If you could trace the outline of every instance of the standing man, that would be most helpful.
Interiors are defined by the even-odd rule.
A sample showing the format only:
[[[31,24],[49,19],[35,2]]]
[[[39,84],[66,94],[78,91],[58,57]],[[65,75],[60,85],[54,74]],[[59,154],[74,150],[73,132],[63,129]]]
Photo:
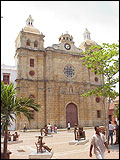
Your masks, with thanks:
[[[50,123],[47,125],[48,129],[48,134],[51,134],[51,124]]]
[[[107,149],[108,153],[110,153],[110,151],[107,144],[107,140],[104,135],[105,134],[100,133],[99,126],[95,126],[95,130],[96,132],[92,137],[91,143],[89,156],[92,157],[92,149],[94,145],[94,154],[95,154],[97,159],[104,159],[105,146]]]
[[[26,125],[25,123],[24,126],[24,132],[27,130]]]
[[[68,130],[70,130],[70,122],[68,122]]]
[[[111,136],[111,145],[113,145],[113,137],[114,127],[111,123],[111,121],[109,121],[109,130],[108,143],[109,145],[110,138]]]

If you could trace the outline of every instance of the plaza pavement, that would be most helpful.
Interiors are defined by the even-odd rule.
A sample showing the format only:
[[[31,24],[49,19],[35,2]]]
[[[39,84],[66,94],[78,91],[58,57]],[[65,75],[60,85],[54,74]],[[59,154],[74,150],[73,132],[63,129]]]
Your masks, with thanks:
[[[73,130],[69,131],[69,132],[65,129],[64,131],[59,129],[57,134],[53,134],[53,137],[44,137],[43,140],[47,146],[48,146],[53,149],[53,154],[54,152],[52,159],[96,159],[94,152],[92,157],[89,157],[89,150],[91,138],[94,133],[95,132],[93,128],[84,128],[86,135],[86,139],[90,139],[88,140],[90,141],[83,145],[69,145],[69,142],[74,140],[74,135]],[[30,155],[33,151],[37,151],[36,150],[35,142],[37,142],[37,138],[34,136],[40,135],[40,132],[22,132],[18,131],[18,132],[20,135],[20,140],[23,140],[23,142],[16,144],[10,144],[9,143],[8,148],[12,153],[10,156],[10,159],[29,159],[29,153]],[[117,145],[109,145],[110,150],[111,152],[109,153],[105,152],[105,159],[119,159],[119,146]],[[14,133],[14,131],[11,131],[11,133]],[[114,136],[114,142],[115,140],[115,134]]]

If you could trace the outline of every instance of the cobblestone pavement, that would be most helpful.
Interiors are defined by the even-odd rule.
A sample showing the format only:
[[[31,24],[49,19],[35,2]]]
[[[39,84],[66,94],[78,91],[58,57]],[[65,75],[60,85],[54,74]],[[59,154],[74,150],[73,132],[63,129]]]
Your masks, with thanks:
[[[69,142],[74,140],[74,136],[73,131],[58,131],[58,133],[57,134],[53,134],[53,137],[44,137],[43,140],[47,146],[48,146],[53,149],[53,154],[54,152],[52,159],[96,159],[94,153],[92,157],[89,157],[89,150],[91,138],[94,133],[94,129],[85,129],[86,135],[86,139],[90,139],[88,140],[90,141],[83,145],[69,145]],[[37,138],[34,136],[40,135],[40,132],[21,132],[17,131],[20,135],[20,140],[23,140],[23,142],[16,144],[10,144],[9,143],[8,148],[12,153],[10,156],[11,159],[29,159],[29,153],[30,155],[33,151],[37,151],[36,150],[35,142],[37,142]],[[105,159],[119,159],[119,146],[117,145],[109,145],[110,150],[111,152],[109,153],[105,152]],[[115,140],[115,134],[114,136],[114,142]],[[13,133],[13,131],[10,132]]]

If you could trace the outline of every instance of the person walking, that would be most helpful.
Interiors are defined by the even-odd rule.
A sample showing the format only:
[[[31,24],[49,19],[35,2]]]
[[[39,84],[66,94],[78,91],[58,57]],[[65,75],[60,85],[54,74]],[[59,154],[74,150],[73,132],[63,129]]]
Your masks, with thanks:
[[[53,129],[54,129],[54,133],[57,133],[57,127],[55,123]]]
[[[49,134],[53,133],[51,131],[51,124],[50,123],[47,125],[48,129],[48,134]]]
[[[70,122],[68,122],[68,124],[67,129],[70,130]]]
[[[24,132],[27,130],[26,125],[25,123],[24,126]]]
[[[108,143],[108,145],[111,137],[111,145],[113,145],[113,139],[114,127],[111,123],[111,121],[109,121],[109,130]]]
[[[108,153],[110,153],[110,151],[107,144],[107,140],[104,135],[105,134],[100,133],[99,126],[95,126],[95,128],[94,128],[96,132],[95,133],[92,137],[91,142],[89,156],[92,157],[92,150],[94,145],[94,154],[95,154],[97,159],[104,159],[105,146],[107,149]]]

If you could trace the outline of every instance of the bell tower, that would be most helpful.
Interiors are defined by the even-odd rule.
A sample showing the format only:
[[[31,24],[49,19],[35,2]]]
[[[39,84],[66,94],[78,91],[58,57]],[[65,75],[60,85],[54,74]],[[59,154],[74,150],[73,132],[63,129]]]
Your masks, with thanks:
[[[34,20],[33,19],[31,16],[30,14],[28,18],[26,21],[26,26],[21,30],[23,31],[20,31],[16,39],[15,44],[16,49],[20,48],[20,47],[24,48],[28,48],[34,50],[39,50],[44,49],[44,37],[45,37],[42,32],[40,32],[37,28],[36,29],[33,25]]]
[[[26,21],[26,25],[29,26],[33,26],[33,21],[34,21],[31,16],[30,14],[28,18]]]
[[[40,88],[42,88],[44,85],[44,57],[45,53],[44,44],[44,37],[45,37],[42,32],[41,32],[36,28],[35,28],[33,24],[34,21],[30,14],[26,21],[26,25],[19,33],[17,37],[15,42],[16,52],[15,56],[17,67],[17,71],[16,88],[16,92],[17,96],[22,97],[29,97],[35,99],[35,100],[39,105],[38,90],[39,92],[41,91],[37,89]],[[32,110],[31,109],[31,114],[33,118],[32,117],[30,125],[23,115],[21,122],[17,117],[16,124],[16,128],[23,128],[24,123],[22,122],[25,122],[28,127],[32,128],[36,128],[40,127],[39,120],[38,122],[37,118],[40,114],[40,116],[38,119],[44,115],[44,110],[40,113],[36,113]],[[44,119],[42,119],[40,120],[42,127],[44,124]],[[44,92],[41,93],[41,98],[39,99],[44,99]],[[43,106],[45,106],[44,103],[45,102],[41,102]]]
[[[73,38],[71,34],[70,36],[66,30],[66,34],[62,34],[59,38],[59,42],[62,43],[67,43],[65,42],[72,44],[74,44]]]
[[[88,39],[91,40],[90,35],[90,33],[87,28],[86,28],[83,34],[84,38],[84,40]]]

